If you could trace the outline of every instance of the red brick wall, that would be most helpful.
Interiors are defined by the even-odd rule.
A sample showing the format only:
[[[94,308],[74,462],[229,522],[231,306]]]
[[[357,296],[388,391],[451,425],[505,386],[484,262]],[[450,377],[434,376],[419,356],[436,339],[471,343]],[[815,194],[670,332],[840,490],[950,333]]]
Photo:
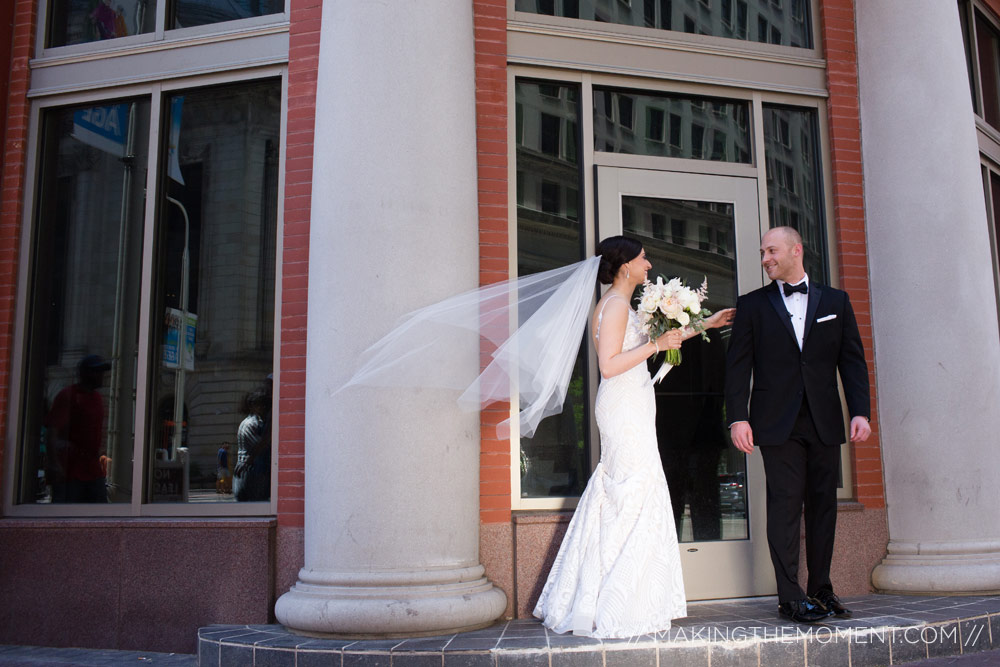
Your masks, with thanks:
[[[480,242],[480,284],[488,284],[509,278],[507,143],[506,0],[474,0],[475,71]],[[510,440],[496,438],[496,425],[508,416],[508,407],[499,405],[483,411],[481,418],[480,505],[481,521],[485,523],[508,523],[511,515],[510,458]]]
[[[23,199],[25,175],[25,159],[29,113],[27,94],[30,78],[28,62],[32,55],[37,16],[34,0],[14,0],[11,11],[4,11],[3,20],[8,15],[14,17],[10,54],[8,91],[4,135],[3,169],[0,190],[0,406],[8,406],[11,378],[11,354],[19,256],[20,230],[23,213]],[[4,444],[6,440],[0,437],[0,479],[3,479]],[[0,411],[0,433],[6,433],[7,410]]]
[[[302,527],[304,519],[304,438],[308,262],[314,127],[322,0],[291,0],[290,11],[286,153],[281,305],[280,388],[280,413],[278,447],[278,487],[277,508],[279,527]]]
[[[829,91],[828,110],[831,154],[835,236],[841,287],[849,292],[865,347],[869,367],[872,419],[872,436],[867,442],[854,444],[852,460],[856,498],[868,508],[885,507],[883,477],[877,415],[877,398],[871,322],[871,305],[864,209],[854,2],[850,0],[823,0],[820,6],[821,29],[824,55],[827,61],[827,75]]]
[[[7,100],[10,75],[10,62],[12,46],[14,13],[14,3],[3,3],[0,7],[0,100]],[[6,114],[0,114],[0,139],[4,136],[6,128]],[[4,162],[2,154],[0,154],[0,167]]]

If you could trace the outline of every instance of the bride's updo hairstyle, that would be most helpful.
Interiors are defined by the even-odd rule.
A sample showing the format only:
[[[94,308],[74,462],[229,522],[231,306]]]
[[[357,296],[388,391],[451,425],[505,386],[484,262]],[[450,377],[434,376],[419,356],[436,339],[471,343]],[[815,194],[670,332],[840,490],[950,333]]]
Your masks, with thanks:
[[[611,284],[621,266],[636,258],[642,252],[642,244],[635,239],[623,236],[613,236],[605,239],[599,244],[596,254],[601,257],[597,278],[601,284]]]

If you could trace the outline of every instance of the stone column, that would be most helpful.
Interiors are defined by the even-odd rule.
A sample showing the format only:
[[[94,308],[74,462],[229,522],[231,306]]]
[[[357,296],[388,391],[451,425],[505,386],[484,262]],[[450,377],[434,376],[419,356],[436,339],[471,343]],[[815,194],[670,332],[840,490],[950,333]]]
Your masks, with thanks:
[[[355,389],[334,393],[355,369],[359,353],[384,334],[400,314],[478,285],[478,232],[472,3],[427,0],[419,2],[324,2],[318,80],[310,242],[305,454],[305,559],[297,584],[277,601],[275,612],[280,623],[303,633],[380,636],[431,634],[488,625],[506,609],[505,594],[484,578],[478,555],[479,416],[458,411],[453,393],[424,390]],[[478,354],[452,362],[478,365]]]
[[[873,326],[890,541],[886,559],[873,571],[874,586],[881,591],[965,593],[1000,590],[1000,458],[995,451],[1000,425],[1000,347],[993,270],[975,126],[957,4],[935,0],[858,0],[856,4],[864,183],[873,305]]]

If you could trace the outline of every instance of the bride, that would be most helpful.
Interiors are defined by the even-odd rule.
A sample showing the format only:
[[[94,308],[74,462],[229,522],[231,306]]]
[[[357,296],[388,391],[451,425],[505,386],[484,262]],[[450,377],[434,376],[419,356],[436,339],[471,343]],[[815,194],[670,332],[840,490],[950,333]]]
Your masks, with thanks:
[[[653,354],[678,347],[697,332],[685,327],[648,341],[629,302],[634,289],[643,283],[651,266],[638,240],[616,235],[601,242],[595,256],[568,266],[475,289],[427,306],[404,316],[391,331],[363,354],[361,366],[338,392],[353,385],[455,389],[463,392],[457,403],[473,411],[504,400],[517,407],[517,434],[530,438],[543,418],[561,413],[593,297],[595,280],[611,285],[592,313],[591,323],[602,379],[596,398],[595,411],[603,452],[576,510],[534,612],[551,630],[595,637],[629,637],[669,629],[672,619],[687,615],[674,519],[657,445],[653,384],[644,362]],[[483,340],[495,346],[491,362],[480,372],[480,365],[454,363],[456,358],[478,359]],[[703,321],[705,329],[730,324],[736,310],[727,308]],[[510,418],[496,427],[499,438],[510,437]],[[512,334],[508,323],[518,322]]]
[[[633,290],[644,282],[651,266],[639,241],[617,235],[601,241],[596,254],[600,256],[597,278],[602,283],[611,285],[594,309],[591,324],[602,379],[596,397],[595,414],[601,440],[601,457],[581,497],[533,613],[555,632],[603,638],[630,637],[670,629],[672,619],[686,616],[686,603],[676,531],[666,482],[658,452],[653,385],[645,363],[648,358],[664,350],[679,348],[683,340],[697,334],[691,329],[674,329],[651,341],[641,332],[638,317],[629,304]],[[704,320],[705,329],[730,324],[735,311],[727,308]]]

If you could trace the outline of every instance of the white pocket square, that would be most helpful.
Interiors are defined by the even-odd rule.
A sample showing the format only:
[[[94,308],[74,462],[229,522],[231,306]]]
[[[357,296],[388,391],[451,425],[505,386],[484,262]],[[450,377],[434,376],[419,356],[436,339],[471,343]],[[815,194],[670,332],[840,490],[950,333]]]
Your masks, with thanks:
[[[825,316],[816,320],[816,323],[819,323],[835,319],[838,316],[835,314],[832,314]]]

